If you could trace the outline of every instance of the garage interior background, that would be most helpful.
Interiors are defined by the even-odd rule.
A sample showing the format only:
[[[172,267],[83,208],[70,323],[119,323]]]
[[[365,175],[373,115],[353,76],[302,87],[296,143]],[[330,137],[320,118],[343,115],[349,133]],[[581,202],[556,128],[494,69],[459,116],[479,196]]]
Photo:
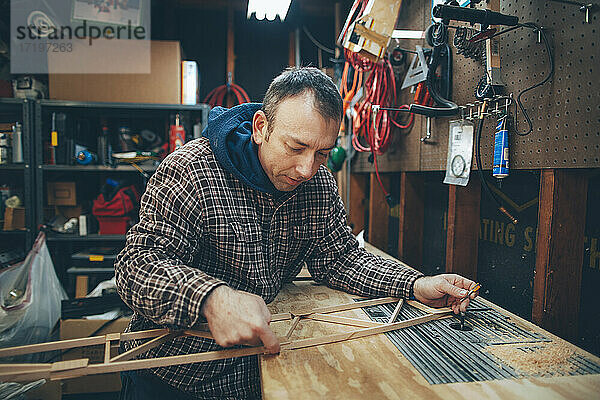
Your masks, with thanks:
[[[350,181],[345,178],[344,170],[338,175],[342,199],[350,187],[349,221],[356,234],[364,228],[371,243],[426,273],[460,272],[483,283],[482,296],[600,356],[600,315],[595,290],[600,284],[600,154],[600,82],[597,78],[598,44],[598,12],[592,12],[588,24],[577,6],[550,1],[501,1],[499,11],[544,26],[554,51],[555,75],[549,83],[530,92],[522,98],[535,126],[532,134],[518,140],[511,136],[511,173],[499,190],[519,222],[516,226],[498,212],[473,173],[467,188],[443,185],[448,143],[448,118],[436,118],[431,121],[433,144],[419,140],[426,134],[426,118],[417,116],[411,130],[394,130],[391,146],[385,155],[378,158],[382,182],[400,202],[389,208],[375,178],[368,154],[357,154],[352,160]],[[152,1],[152,40],[180,40],[185,59],[197,61],[200,75],[200,99],[226,80],[228,70],[234,70],[234,82],[245,88],[252,101],[260,101],[270,80],[287,66],[295,64],[296,37],[298,33],[301,65],[323,66],[333,75],[336,63],[324,52],[320,64],[317,49],[304,33],[303,26],[326,47],[332,49],[352,1],[294,0],[284,23],[246,19],[247,1],[218,1],[200,0]],[[499,37],[502,74],[508,93],[516,93],[547,76],[548,68],[545,50],[534,32],[520,28]],[[461,106],[474,102],[474,87],[485,72],[482,64],[457,54],[453,45],[452,99]],[[403,0],[396,29],[424,30],[431,24],[430,1]],[[484,170],[491,167],[494,121],[487,120],[481,145]],[[424,40],[400,40],[397,45],[409,49],[426,44]],[[404,64],[395,68],[397,83],[403,80],[412,56]],[[2,23],[8,28],[8,13],[1,12]],[[407,88],[399,98],[405,101],[412,96]],[[233,33],[233,45],[228,40],[228,27]],[[2,10],[8,9],[8,1],[3,1]]]

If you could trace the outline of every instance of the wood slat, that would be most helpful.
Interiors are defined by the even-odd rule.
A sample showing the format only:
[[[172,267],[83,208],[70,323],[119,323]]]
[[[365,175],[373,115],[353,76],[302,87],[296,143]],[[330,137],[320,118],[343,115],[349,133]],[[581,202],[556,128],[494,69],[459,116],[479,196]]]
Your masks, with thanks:
[[[398,258],[414,267],[418,267],[422,265],[423,234],[424,216],[424,181],[421,175],[413,173],[402,172],[400,180],[399,221]]]
[[[388,244],[389,209],[389,207],[375,173],[370,173],[369,213],[368,232],[368,241],[374,246],[386,251]],[[381,181],[385,188],[389,192],[391,178],[389,174],[380,174]]]
[[[446,272],[457,273],[470,279],[475,280],[477,275],[477,265],[478,245],[480,225],[480,206],[481,190],[478,178],[472,174],[468,185],[465,187],[454,185],[449,185],[449,198],[447,222],[446,265]]]
[[[584,249],[583,247],[587,199],[588,178],[584,173],[574,170],[565,170],[551,169],[541,171],[538,219],[538,234],[536,242],[536,260],[532,314],[533,321],[552,332],[568,340],[574,340],[578,338],[579,307]]]
[[[350,201],[348,215],[348,223],[355,235],[365,229],[365,218],[367,210],[369,182],[369,174],[351,174],[349,186],[350,194]]]

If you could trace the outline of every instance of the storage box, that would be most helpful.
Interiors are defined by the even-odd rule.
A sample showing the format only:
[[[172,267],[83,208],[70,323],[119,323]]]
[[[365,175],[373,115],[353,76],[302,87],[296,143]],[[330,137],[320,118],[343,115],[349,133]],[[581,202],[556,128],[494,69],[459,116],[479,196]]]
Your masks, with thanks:
[[[4,225],[3,229],[6,231],[21,230],[25,229],[25,209],[22,207],[10,208],[12,207],[6,207],[4,214]]]
[[[112,373],[108,374],[93,375],[72,379],[63,380],[62,394],[113,392],[120,391],[121,385],[119,373]],[[80,338],[87,337],[91,335],[107,321],[103,320],[73,319],[61,320],[60,329],[60,336],[61,340]],[[71,360],[84,358],[88,358],[90,363],[101,363],[104,359],[104,345],[98,345],[79,348],[75,348],[64,354],[63,360]],[[129,318],[120,318],[93,335],[99,336],[111,333],[123,332],[129,322]],[[119,349],[113,348],[111,352],[111,357],[117,356]]]
[[[48,205],[67,206],[77,206],[76,195],[76,186],[75,182],[47,182],[47,189]]]
[[[110,102],[152,103],[181,104],[181,50],[179,41],[151,41],[151,73],[147,74],[49,74],[50,98],[64,100]]]
[[[127,217],[96,217],[99,223],[99,234],[103,235],[106,234],[125,234],[130,226],[131,218]]]

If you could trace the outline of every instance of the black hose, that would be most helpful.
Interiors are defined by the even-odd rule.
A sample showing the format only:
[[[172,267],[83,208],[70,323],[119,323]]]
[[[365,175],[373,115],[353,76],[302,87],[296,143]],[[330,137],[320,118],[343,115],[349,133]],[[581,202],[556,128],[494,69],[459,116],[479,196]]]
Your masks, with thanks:
[[[550,69],[548,74],[544,80],[521,91],[516,98],[516,102],[528,124],[528,130],[522,134],[516,128],[516,134],[520,136],[526,136],[533,132],[533,124],[522,103],[521,99],[522,95],[531,90],[543,85],[553,77],[554,73],[554,61],[551,47],[545,33],[540,26],[534,23],[528,23],[521,25],[524,27],[528,27],[540,33],[545,45]],[[515,112],[515,128],[517,125],[517,116]]]

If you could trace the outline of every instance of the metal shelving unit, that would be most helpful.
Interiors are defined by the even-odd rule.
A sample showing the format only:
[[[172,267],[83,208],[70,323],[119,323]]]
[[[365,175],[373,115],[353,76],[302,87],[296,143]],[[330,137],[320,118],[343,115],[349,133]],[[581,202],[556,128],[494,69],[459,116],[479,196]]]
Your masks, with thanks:
[[[15,174],[19,175],[16,179],[20,178],[23,185],[23,199],[25,210],[25,230],[0,231],[0,236],[4,243],[5,240],[15,244],[20,243],[27,252],[31,247],[37,233],[35,210],[35,198],[34,187],[35,179],[33,169],[34,161],[32,148],[33,128],[33,115],[32,111],[33,105],[31,101],[27,99],[13,98],[0,98],[0,121],[7,122],[19,121],[22,125],[23,157],[25,163],[17,164],[0,165],[0,182],[6,174],[11,175],[11,179],[15,180]]]
[[[53,234],[51,233],[47,235],[47,240],[50,242],[87,242],[110,241],[125,241],[126,235],[106,235],[92,234],[84,236],[77,235],[73,234]]]
[[[207,122],[210,106],[203,104],[196,105],[133,103],[85,102],[57,100],[39,100],[35,102],[34,118],[35,136],[34,135],[36,190],[37,195],[35,201],[37,213],[36,223],[39,225],[43,224],[43,213],[45,194],[45,184],[48,173],[92,173],[96,174],[129,173],[140,173],[138,169],[130,165],[122,164],[116,166],[92,165],[50,165],[44,164],[43,147],[44,134],[50,132],[50,127],[44,125],[44,117],[52,112],[69,112],[94,116],[110,116],[121,117],[125,115],[133,119],[147,117],[146,111],[151,112],[150,116],[155,118],[162,113],[165,119],[171,114],[177,112],[187,113],[201,119],[203,128]],[[105,237],[108,241],[117,239],[107,237],[112,235],[102,235],[97,239],[90,239],[93,235],[72,237],[68,240],[101,240]],[[151,173],[158,167],[147,163],[138,165],[144,172]],[[54,237],[48,240],[60,241],[64,240]]]
[[[137,168],[128,164],[119,164],[115,166],[95,165],[54,165],[44,164],[44,141],[49,141],[51,129],[50,121],[53,112],[67,114],[71,129],[68,133],[75,141],[87,138],[91,145],[95,139],[95,133],[100,131],[100,120],[106,120],[113,129],[123,123],[131,123],[130,127],[134,129],[146,126],[165,139],[170,117],[180,112],[183,119],[191,123],[200,120],[203,128],[207,124],[210,107],[203,104],[197,105],[117,103],[87,102],[50,100],[37,100],[33,109],[35,162],[34,166],[36,223],[41,226],[44,222],[44,208],[46,204],[46,183],[53,180],[65,180],[77,182],[78,202],[87,202],[96,196],[105,177],[110,177],[115,179],[138,180],[144,187],[146,179]],[[124,245],[126,236],[118,234],[107,235],[93,234],[82,236],[75,234],[61,234],[48,231],[47,238],[49,248],[59,277],[68,290],[70,280],[67,271],[74,266],[71,255],[87,248],[118,248]],[[147,175],[151,175],[157,168],[156,163],[136,163]],[[86,197],[82,199],[78,198],[81,190]]]

